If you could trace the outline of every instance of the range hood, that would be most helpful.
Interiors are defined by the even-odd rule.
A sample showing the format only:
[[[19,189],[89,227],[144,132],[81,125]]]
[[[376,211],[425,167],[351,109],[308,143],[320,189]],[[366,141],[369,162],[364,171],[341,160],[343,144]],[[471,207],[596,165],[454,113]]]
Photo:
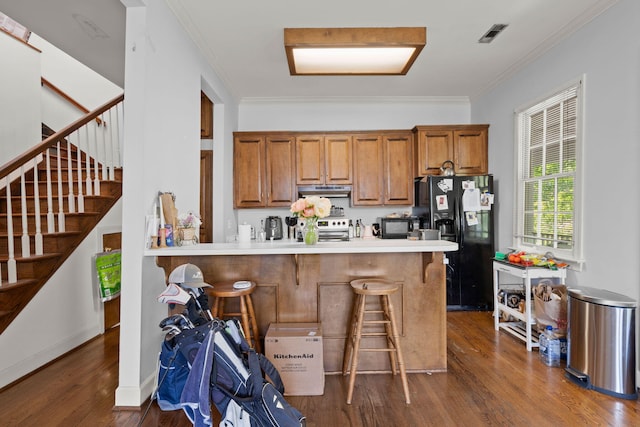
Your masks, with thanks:
[[[352,189],[351,185],[308,185],[304,186],[297,186],[299,197],[312,196],[324,197],[329,198],[346,198],[350,197]]]

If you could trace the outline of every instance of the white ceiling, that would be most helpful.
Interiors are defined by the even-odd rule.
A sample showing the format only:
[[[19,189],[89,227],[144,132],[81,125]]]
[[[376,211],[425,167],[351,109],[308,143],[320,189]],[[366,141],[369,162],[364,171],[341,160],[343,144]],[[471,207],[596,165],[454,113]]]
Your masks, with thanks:
[[[618,0],[345,0],[325,0],[318,2],[303,0],[165,0],[220,77],[238,100],[255,98],[403,96],[426,97],[479,95],[513,73],[602,12]],[[392,27],[396,26],[427,26],[427,44],[406,76],[290,76],[283,46],[283,27]],[[119,85],[123,87],[125,10],[120,0],[0,0],[0,10]],[[490,44],[481,44],[476,41],[494,24],[510,25]]]

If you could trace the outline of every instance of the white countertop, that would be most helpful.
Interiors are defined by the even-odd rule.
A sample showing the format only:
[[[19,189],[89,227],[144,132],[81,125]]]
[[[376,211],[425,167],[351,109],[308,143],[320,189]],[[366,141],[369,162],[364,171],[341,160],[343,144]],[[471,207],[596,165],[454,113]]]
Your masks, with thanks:
[[[404,253],[427,252],[443,252],[454,251],[458,249],[458,243],[441,240],[428,240],[380,239],[355,239],[348,242],[320,242],[315,245],[307,245],[302,242],[287,240],[278,240],[261,243],[253,241],[249,243],[209,243],[187,246],[156,249],[145,249],[144,256],[187,256],[210,255],[254,255],[287,254],[323,254],[346,253]]]

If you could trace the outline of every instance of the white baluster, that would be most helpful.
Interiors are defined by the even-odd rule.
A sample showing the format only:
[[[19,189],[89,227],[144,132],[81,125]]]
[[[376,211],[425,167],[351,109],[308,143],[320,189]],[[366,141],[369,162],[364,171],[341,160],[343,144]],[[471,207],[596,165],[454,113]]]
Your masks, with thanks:
[[[61,142],[57,141],[57,159],[58,191],[58,232],[66,232],[66,225],[64,209],[63,196],[62,168],[61,163],[62,163],[61,154]],[[69,211],[73,212],[74,205],[73,186],[73,182],[72,175],[70,175],[69,184],[69,193],[68,197],[69,207]],[[70,151],[70,144],[67,140],[67,150]],[[70,166],[69,159],[68,161],[68,166]]]
[[[55,217],[53,212],[52,187],[51,170],[50,153],[50,149],[46,149],[46,166],[47,198],[47,233],[55,233]]]
[[[69,187],[68,196],[68,212],[73,213],[76,211],[75,206],[75,199],[73,182],[74,180],[72,165],[72,160],[71,137],[71,133],[67,138],[67,153],[68,189]],[[58,144],[58,165],[61,161],[60,156],[60,144]],[[60,173],[60,165],[58,168],[59,178],[59,182],[61,182],[62,177]],[[58,194],[62,194],[60,190]]]
[[[26,192],[26,188],[24,172],[24,166],[20,166],[21,192],[21,208],[22,230],[22,238],[21,242],[22,250],[22,258],[30,258],[30,240],[28,232],[28,220],[27,209]]]
[[[35,224],[35,233],[34,237],[35,253],[37,255],[43,255],[43,238],[41,230],[41,218],[39,189],[38,168],[38,163],[36,159],[33,159],[34,190],[34,202]]]
[[[98,136],[97,135],[99,125],[93,121],[92,124],[94,131],[94,142],[95,150],[93,151],[94,173],[94,195],[100,195],[100,185],[99,154]]]
[[[120,111],[125,107],[122,103],[115,106],[116,112],[117,112],[116,129],[117,145],[116,143],[117,155],[116,160],[118,168],[122,166],[121,149],[122,149],[121,144],[122,144],[123,136],[121,133],[121,129],[120,125],[124,120],[124,111]]]
[[[17,283],[17,268],[14,251],[14,242],[13,219],[13,215],[11,199],[11,191],[9,178],[8,175],[5,179],[7,206],[7,225],[8,247],[8,256],[7,267],[8,283]]]
[[[86,147],[85,156],[85,166],[86,174],[85,181],[86,195],[89,196],[94,194],[93,189],[91,174],[92,170],[90,163],[90,149],[91,145],[90,143],[89,126],[84,124],[85,134]]]
[[[113,142],[115,125],[112,114],[113,108],[109,109],[109,121],[110,125],[109,132],[109,141],[110,139],[109,146],[110,157],[109,168],[109,178],[111,181],[115,180],[115,173],[114,166],[115,162],[114,141]]]
[[[107,149],[105,133],[107,132],[107,124],[104,120],[104,113],[100,116],[102,124],[102,128],[100,133],[101,137],[101,144],[103,152],[101,157],[102,169],[102,180],[106,181],[108,178],[107,154]]]
[[[83,179],[82,178],[82,162],[81,155],[79,129],[76,134],[77,136],[77,142],[76,146],[77,154],[77,171],[78,177],[77,175],[78,191],[77,197],[78,205],[78,212],[82,213],[84,210]]]

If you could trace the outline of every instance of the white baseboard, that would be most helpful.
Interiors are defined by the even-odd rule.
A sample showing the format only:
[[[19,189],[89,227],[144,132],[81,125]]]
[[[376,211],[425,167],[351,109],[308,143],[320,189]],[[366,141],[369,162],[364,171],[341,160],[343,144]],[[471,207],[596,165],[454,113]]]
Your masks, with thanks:
[[[12,365],[7,366],[0,370],[0,388],[5,386],[13,382],[34,371],[64,354],[77,347],[85,343],[100,334],[96,328],[92,328],[81,331],[74,335],[56,343],[55,344],[27,357]]]
[[[154,392],[156,383],[156,374],[155,372],[145,379],[140,386],[118,386],[115,392],[115,407],[140,407],[151,395]]]

